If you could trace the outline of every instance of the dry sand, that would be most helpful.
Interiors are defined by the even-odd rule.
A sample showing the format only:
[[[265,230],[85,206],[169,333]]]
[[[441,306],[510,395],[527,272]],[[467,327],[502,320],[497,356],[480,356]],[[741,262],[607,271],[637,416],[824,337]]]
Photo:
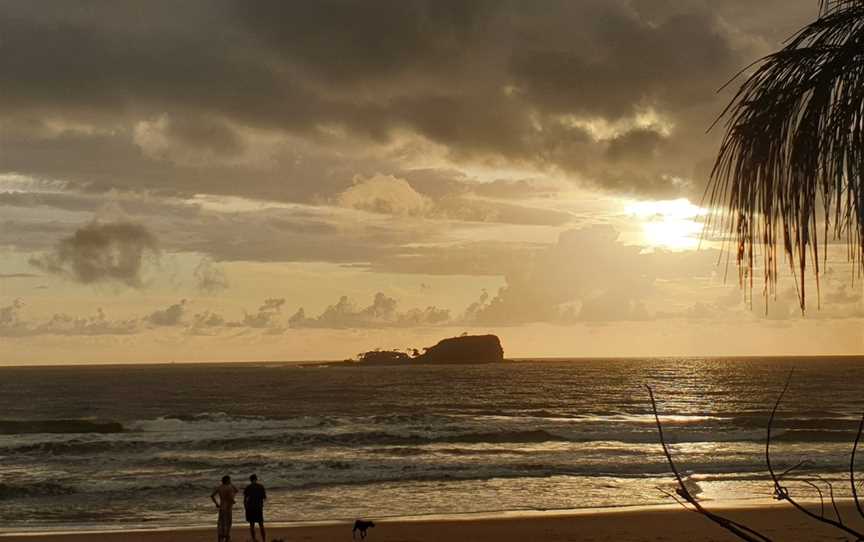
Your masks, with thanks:
[[[584,513],[533,514],[453,520],[379,521],[376,528],[370,530],[367,542],[499,542],[614,541],[618,542],[641,541],[731,541],[738,540],[700,515],[673,507],[661,507]],[[853,540],[841,533],[806,517],[782,503],[758,507],[713,509],[762,532],[775,541]],[[12,534],[0,535],[1,542],[215,542],[215,529],[205,529],[16,535]],[[287,542],[348,541],[351,537],[351,525],[347,523],[307,526],[272,527],[268,532],[268,539],[283,539]],[[864,530],[864,521],[857,520],[855,510],[845,503],[840,509],[847,523]],[[250,539],[246,525],[235,525],[233,542],[245,542]],[[818,504],[811,508],[819,511]]]

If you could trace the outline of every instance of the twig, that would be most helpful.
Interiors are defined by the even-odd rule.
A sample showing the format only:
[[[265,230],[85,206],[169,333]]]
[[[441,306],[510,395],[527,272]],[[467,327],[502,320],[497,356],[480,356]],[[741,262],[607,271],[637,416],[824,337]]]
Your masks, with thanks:
[[[771,542],[771,539],[752,529],[729,519],[718,515],[706,509],[695,499],[686,486],[676,466],[666,443],[653,392],[651,386],[646,386],[649,395],[661,445],[665,456],[679,486],[677,493],[694,508],[690,510],[701,514],[743,540],[750,542]]]
[[[838,522],[843,525],[843,521],[836,502],[833,489],[833,484],[829,481],[825,479],[818,475],[815,475],[815,477],[827,485],[829,489],[829,494],[834,512]]]
[[[807,480],[801,480],[806,484],[810,486],[816,490],[820,498],[820,516],[824,518],[825,516],[825,506],[823,494],[819,487],[811,481]]]
[[[780,484],[780,478],[775,472],[772,464],[770,455],[771,435],[774,420],[778,409],[788,389],[791,382],[792,373],[790,372],[783,389],[775,403],[768,421],[765,452],[766,462],[768,470],[774,484],[775,496],[778,500],[784,500],[788,502],[800,512],[816,520],[827,524],[844,531],[860,539],[864,539],[864,534],[854,530],[848,527],[841,522],[824,517],[824,512],[821,517],[807,509],[793,499],[788,490]]]
[[[686,503],[678,498],[676,494],[659,487],[657,487],[658,491],[673,499],[677,503],[682,506],[685,510],[692,511],[692,509],[687,507]]]
[[[864,431],[864,414],[862,416],[856,435],[851,455],[849,473],[853,499],[857,510],[860,516],[864,517],[864,512],[858,496],[857,485],[855,479],[855,465],[857,449],[862,436],[862,431]]]

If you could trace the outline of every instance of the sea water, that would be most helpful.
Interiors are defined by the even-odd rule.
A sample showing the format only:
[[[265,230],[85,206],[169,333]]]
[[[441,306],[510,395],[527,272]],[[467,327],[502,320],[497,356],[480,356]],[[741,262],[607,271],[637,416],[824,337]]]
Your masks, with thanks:
[[[654,387],[668,440],[692,491],[702,499],[765,499],[772,493],[764,461],[765,428],[770,409],[792,368],[792,382],[775,424],[774,458],[780,470],[806,458],[813,461],[797,474],[834,480],[837,495],[848,495],[846,471],[857,422],[864,409],[864,359],[679,359],[521,361],[494,365],[399,367],[300,367],[288,363],[0,368],[0,531],[209,525],[214,519],[209,493],[227,473],[241,489],[250,474],[256,473],[269,491],[265,517],[274,522],[638,505],[671,502],[661,490],[675,487],[659,444],[645,384]],[[818,498],[812,488],[791,479],[787,482],[801,498]],[[82,433],[82,422],[93,422],[92,432]]]

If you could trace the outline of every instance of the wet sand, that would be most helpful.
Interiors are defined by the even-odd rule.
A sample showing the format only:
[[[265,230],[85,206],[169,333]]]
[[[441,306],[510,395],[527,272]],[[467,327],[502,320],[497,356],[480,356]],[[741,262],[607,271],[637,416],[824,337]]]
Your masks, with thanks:
[[[690,541],[732,541],[737,539],[700,515],[671,506],[665,507],[558,513],[532,513],[456,519],[382,520],[369,533],[368,542],[478,542],[635,541],[681,542]],[[774,540],[812,541],[852,539],[793,510],[787,503],[741,508],[721,507],[712,509],[756,529]],[[40,534],[0,534],[1,542],[214,542],[215,529],[200,529]],[[349,540],[351,536],[351,523],[335,523],[322,525],[274,526],[268,530],[268,539],[283,539],[287,542],[296,541],[317,542]],[[864,530],[864,523],[849,503],[843,503],[840,511],[847,523]],[[244,542],[250,539],[248,525],[235,524],[233,542]],[[819,504],[810,507],[818,513]]]

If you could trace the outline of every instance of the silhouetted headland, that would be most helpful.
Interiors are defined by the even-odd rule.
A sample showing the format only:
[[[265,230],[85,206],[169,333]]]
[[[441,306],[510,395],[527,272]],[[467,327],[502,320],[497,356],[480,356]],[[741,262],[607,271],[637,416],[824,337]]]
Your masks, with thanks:
[[[340,365],[413,365],[436,364],[475,364],[498,363],[504,361],[503,350],[499,337],[490,335],[465,335],[457,337],[445,338],[433,346],[424,348],[422,353],[414,349],[412,354],[397,350],[375,350],[362,353],[354,360],[347,360]]]

